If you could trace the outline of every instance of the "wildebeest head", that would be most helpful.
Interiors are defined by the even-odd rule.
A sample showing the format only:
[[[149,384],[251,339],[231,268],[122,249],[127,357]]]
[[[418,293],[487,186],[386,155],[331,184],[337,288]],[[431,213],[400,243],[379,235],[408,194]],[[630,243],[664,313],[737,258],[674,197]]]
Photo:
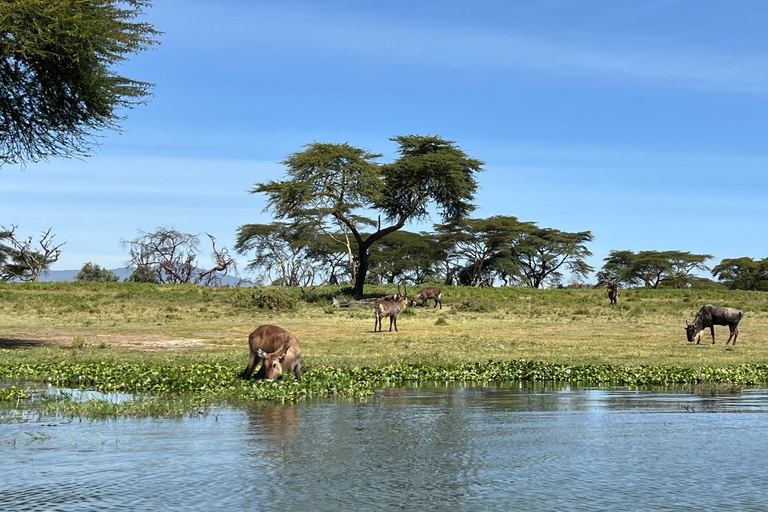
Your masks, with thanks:
[[[282,349],[272,353],[265,353],[260,347],[257,352],[257,356],[262,359],[264,368],[265,368],[264,379],[269,382],[276,380],[282,377],[283,370],[282,365],[289,350],[282,350]]]
[[[697,330],[694,324],[686,322],[686,326],[685,329],[688,342],[699,341],[701,334],[701,330]]]

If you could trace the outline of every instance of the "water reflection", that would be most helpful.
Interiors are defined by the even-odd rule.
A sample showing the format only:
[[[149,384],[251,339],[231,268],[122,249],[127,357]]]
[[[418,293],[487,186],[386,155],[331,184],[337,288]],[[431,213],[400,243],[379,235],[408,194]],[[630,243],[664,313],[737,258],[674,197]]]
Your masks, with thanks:
[[[322,402],[285,405],[257,404],[247,408],[215,410],[205,418],[178,420],[122,420],[0,425],[0,472],[8,477],[0,479],[0,509],[101,510],[111,508],[191,510],[393,510],[596,510],[763,509],[768,472],[764,467],[763,441],[768,433],[768,390],[695,387],[672,390],[623,388],[584,388],[543,384],[515,384],[503,387],[429,387],[386,389],[364,402]]]

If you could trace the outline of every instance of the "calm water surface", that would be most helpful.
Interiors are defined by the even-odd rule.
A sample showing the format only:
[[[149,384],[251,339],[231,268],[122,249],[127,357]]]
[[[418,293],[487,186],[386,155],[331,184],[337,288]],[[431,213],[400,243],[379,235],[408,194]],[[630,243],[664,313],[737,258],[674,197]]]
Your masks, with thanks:
[[[631,390],[624,388],[581,388],[516,386],[499,388],[424,388],[383,390],[366,402],[328,402],[257,406],[250,409],[219,409],[206,416],[176,420],[61,421],[35,417],[26,422],[0,424],[0,510],[363,510],[768,510],[768,390]]]

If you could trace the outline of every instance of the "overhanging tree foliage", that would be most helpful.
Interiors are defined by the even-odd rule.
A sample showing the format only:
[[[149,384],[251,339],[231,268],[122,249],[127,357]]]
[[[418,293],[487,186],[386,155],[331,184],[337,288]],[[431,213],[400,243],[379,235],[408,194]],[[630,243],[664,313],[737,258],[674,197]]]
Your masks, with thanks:
[[[152,84],[128,78],[117,73],[114,68],[129,57],[156,45],[159,34],[150,24],[136,21],[151,4],[149,0],[0,0],[0,165],[40,160],[52,156],[88,156],[96,132],[106,129],[119,129],[120,116],[117,110],[146,102],[151,94]]]
[[[434,206],[445,222],[458,220],[467,216],[474,208],[472,201],[477,188],[475,174],[482,171],[483,162],[469,157],[451,141],[435,136],[406,135],[392,138],[398,145],[399,158],[392,163],[381,165],[375,161],[381,156],[347,144],[313,143],[306,145],[304,151],[291,154],[283,163],[287,169],[287,179],[278,182],[258,183],[251,192],[267,194],[267,210],[272,210],[276,218],[314,221],[325,233],[350,232],[357,248],[354,294],[361,299],[369,264],[369,251],[373,244],[410,222],[429,218],[429,206]],[[369,228],[375,228],[371,234],[364,231]]]

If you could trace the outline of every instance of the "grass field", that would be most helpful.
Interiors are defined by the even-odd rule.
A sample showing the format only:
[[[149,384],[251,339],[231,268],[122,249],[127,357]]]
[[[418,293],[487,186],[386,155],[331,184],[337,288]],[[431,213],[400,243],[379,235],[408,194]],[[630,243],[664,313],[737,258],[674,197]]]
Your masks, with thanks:
[[[244,289],[114,283],[16,283],[0,285],[0,364],[54,361],[99,361],[156,364],[203,362],[245,365],[248,333],[262,323],[275,323],[295,333],[301,343],[305,365],[370,366],[396,362],[438,364],[512,360],[521,359],[571,365],[666,365],[724,367],[745,364],[768,364],[768,293],[720,290],[621,290],[618,305],[610,306],[605,290],[539,290],[523,288],[476,289],[457,287],[444,287],[443,310],[434,310],[430,304],[407,309],[398,320],[399,332],[374,333],[372,307],[333,308],[330,299],[339,293],[338,287],[318,287],[304,294],[298,289]],[[717,343],[711,346],[708,330],[698,346],[685,340],[684,325],[706,303],[740,308],[745,314],[735,350],[725,350],[728,327],[715,327]],[[366,289],[371,297],[394,292],[393,287],[373,286]]]

